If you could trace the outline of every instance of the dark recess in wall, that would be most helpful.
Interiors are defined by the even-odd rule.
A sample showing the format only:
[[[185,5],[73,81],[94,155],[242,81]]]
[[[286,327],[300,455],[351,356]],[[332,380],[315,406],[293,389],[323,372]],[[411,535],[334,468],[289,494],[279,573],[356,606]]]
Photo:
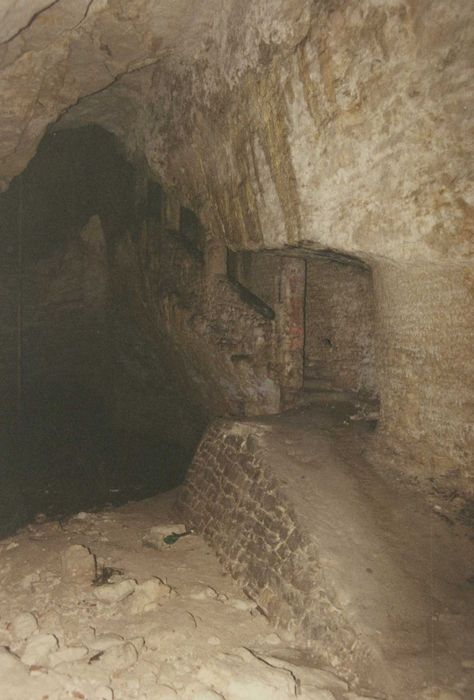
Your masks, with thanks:
[[[173,387],[173,376],[128,306],[128,294],[119,294],[117,252],[122,240],[136,235],[145,216],[160,216],[162,191],[153,182],[139,199],[134,168],[121,156],[114,137],[99,127],[86,127],[47,135],[26,170],[13,181],[8,191],[0,196],[0,234],[4,252],[0,270],[2,295],[0,341],[1,390],[0,471],[0,534],[11,531],[40,512],[56,518],[78,510],[122,502],[175,486],[182,478],[203,425],[194,406]],[[161,400],[189,407],[191,430],[184,430],[178,441],[153,424],[153,405],[145,425],[134,415],[128,424],[116,420],[118,404],[125,404],[118,413],[126,415],[129,396],[119,381],[127,373],[136,393],[141,394],[140,383],[170,385]],[[199,245],[191,233],[193,222],[184,219],[189,245]],[[172,403],[162,410],[174,416]],[[138,367],[138,378],[128,367]],[[20,274],[19,251],[22,258]]]

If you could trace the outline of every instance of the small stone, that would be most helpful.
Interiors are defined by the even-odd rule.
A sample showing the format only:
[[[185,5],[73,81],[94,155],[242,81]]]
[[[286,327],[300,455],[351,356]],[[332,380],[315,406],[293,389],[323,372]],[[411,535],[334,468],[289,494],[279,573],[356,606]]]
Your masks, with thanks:
[[[96,574],[96,561],[94,556],[89,549],[81,545],[71,545],[61,554],[63,576],[68,579],[73,579],[79,581],[85,581],[92,582]]]
[[[12,673],[19,672],[26,677],[28,671],[17,656],[12,653],[5,647],[0,647],[0,677],[3,678],[8,677]]]
[[[12,622],[11,631],[12,635],[15,640],[25,640],[32,636],[36,632],[38,631],[38,623],[36,618],[31,612],[26,612],[18,615]]]
[[[208,644],[212,646],[217,646],[221,644],[221,640],[216,636],[210,636],[207,641]]]
[[[95,597],[100,601],[107,604],[111,604],[120,602],[132,594],[135,590],[137,586],[135,581],[131,579],[126,579],[118,583],[106,584],[96,588],[94,592]]]
[[[170,598],[173,593],[173,589],[159,578],[152,578],[139,585],[136,586],[131,605],[131,610],[132,614],[139,614],[152,611],[157,607],[158,603]]]
[[[188,594],[187,597],[194,600],[199,600],[218,599],[218,594],[216,590],[209,586],[199,585],[193,588]]]
[[[148,533],[143,537],[143,543],[156,548],[166,548],[169,546],[164,541],[164,537],[174,534],[183,534],[186,532],[186,528],[184,524],[180,524],[166,523],[168,524],[159,525],[152,527]]]
[[[139,654],[145,645],[145,641],[143,637],[135,637],[129,640],[129,641],[133,644]]]
[[[239,599],[229,599],[227,603],[232,607],[238,610],[245,611],[252,611],[257,607],[255,603],[251,601],[247,601]]]
[[[7,551],[11,551],[11,550],[16,548],[19,547],[19,543],[15,542],[11,542],[7,545],[6,549]]]
[[[25,664],[31,666],[44,666],[48,665],[50,655],[54,652],[58,650],[58,639],[53,634],[38,634],[31,637],[28,641],[20,660]]]
[[[154,526],[150,531],[150,535],[160,535],[165,536],[172,533],[179,534],[184,534],[186,531],[186,525],[179,523],[180,524],[172,523],[168,523],[160,525]]]
[[[81,520],[85,520],[89,518],[90,516],[91,515],[86,512],[79,512],[73,516],[73,519]]]
[[[280,700],[285,700],[298,694],[298,680],[292,672],[285,668],[278,668],[257,657],[247,649],[241,648],[230,654],[218,654],[198,670],[197,675],[198,680],[207,687],[212,687],[222,694],[227,700]],[[307,692],[303,696],[308,700],[334,700],[334,696],[328,691],[312,690],[311,695]]]
[[[62,663],[71,663],[82,659],[86,657],[88,653],[88,648],[81,646],[72,646],[53,652],[49,658],[49,664],[53,667],[57,666]]]
[[[474,669],[474,659],[470,659],[468,660],[463,660],[462,663],[462,667],[468,669]]]
[[[105,651],[100,660],[101,665],[107,669],[111,673],[122,671],[127,669],[134,665],[138,659],[138,653],[134,645],[130,642],[125,642],[124,644],[111,647]]]

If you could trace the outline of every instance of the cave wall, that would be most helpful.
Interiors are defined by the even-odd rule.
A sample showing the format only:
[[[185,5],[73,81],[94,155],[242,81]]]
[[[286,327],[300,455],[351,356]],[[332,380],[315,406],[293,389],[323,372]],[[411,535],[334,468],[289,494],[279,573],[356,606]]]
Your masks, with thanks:
[[[206,238],[206,233],[196,219],[195,225],[201,230],[199,245],[187,239],[179,222],[184,213],[170,221],[165,201],[163,205],[141,228],[136,236],[129,236],[121,241],[113,262],[116,306],[122,314],[125,308],[146,335],[168,369],[166,376],[171,372],[181,391],[207,417],[226,414],[251,415],[274,413],[280,409],[280,389],[284,381],[278,360],[278,323],[263,312],[257,300],[247,300],[242,291],[227,275],[225,246]],[[181,435],[184,424],[170,414],[164,401],[162,405],[162,420],[168,424],[168,429]],[[145,372],[140,382],[149,386],[150,379]],[[137,399],[144,406],[141,392]],[[161,391],[154,391],[156,397]]]
[[[26,263],[23,269],[22,357],[23,415],[39,423],[42,410],[50,401],[60,401],[56,411],[57,431],[62,424],[61,413],[84,409],[93,411],[95,406],[105,403],[108,389],[108,375],[107,354],[109,343],[106,315],[108,286],[107,277],[106,242],[99,218],[94,215],[80,232],[77,238],[64,243],[47,257]],[[51,416],[46,412],[42,420],[50,422]]]
[[[472,459],[474,446],[473,363],[474,332],[472,295],[474,290],[472,269],[451,265],[419,265],[406,267],[395,264],[381,264],[374,267],[374,280],[377,302],[377,336],[376,359],[381,401],[381,429],[372,448],[376,460],[378,449],[382,449],[384,458],[414,477],[424,476],[438,485],[442,492],[454,498],[461,492],[474,493],[474,479]]]
[[[179,190],[182,197],[199,207],[203,222],[223,237],[231,248],[280,248],[285,245],[334,250],[358,256],[376,269],[375,300],[377,371],[383,407],[377,440],[396,467],[427,484],[450,482],[453,490],[473,493],[472,403],[466,397],[474,392],[474,358],[469,341],[474,328],[472,274],[473,262],[472,151],[468,135],[472,126],[473,81],[472,48],[473,6],[460,0],[448,5],[442,1],[378,3],[366,0],[359,2],[314,3],[311,24],[294,49],[264,56],[258,65],[230,87],[223,79],[214,91],[206,79],[211,69],[201,64],[178,74],[154,76],[154,88],[168,107],[163,113],[152,104],[141,114],[139,142],[153,171],[160,173],[165,184]]]
[[[374,268],[376,363],[383,408],[378,438],[401,468],[425,480],[450,475],[464,491],[472,482],[472,412],[465,396],[473,391],[473,355],[467,340],[472,336],[473,258],[472,156],[471,142],[473,85],[472,40],[474,7],[463,0],[329,1],[290,0],[242,2],[206,3],[192,18],[181,4],[143,0],[138,13],[134,4],[108,7],[99,3],[57,3],[27,27],[12,13],[8,44],[1,48],[2,128],[3,184],[30,158],[46,126],[58,119],[55,129],[99,122],[119,136],[130,158],[145,158],[152,174],[184,205],[195,212],[212,239],[222,239],[231,250],[295,247],[334,250],[359,257]],[[452,299],[455,310],[445,308]]]
[[[208,419],[216,415],[254,415],[278,412],[292,365],[281,338],[290,308],[288,294],[279,301],[277,313],[227,274],[227,249],[220,241],[211,238],[194,213],[149,180],[147,167],[125,163],[114,137],[97,126],[61,132],[46,138],[28,169],[1,198],[0,205],[9,214],[1,229],[10,250],[2,281],[8,291],[3,332],[8,339],[2,347],[3,379],[10,386],[2,405],[14,407],[18,343],[16,323],[19,297],[18,249],[22,246],[22,412],[34,421],[55,422],[63,412],[70,413],[89,395],[107,429],[159,439],[191,453]],[[43,409],[50,402],[57,404],[54,416]]]
[[[0,353],[3,372],[1,377],[3,426],[5,434],[14,432],[19,381],[21,385],[21,411],[25,419],[38,420],[37,412],[43,400],[46,405],[56,389],[61,393],[69,384],[67,405],[70,411],[87,392],[101,402],[106,392],[106,369],[107,331],[105,319],[107,300],[107,256],[105,236],[99,218],[93,215],[96,210],[95,192],[97,184],[95,165],[100,156],[96,149],[92,130],[89,134],[95,158],[87,162],[87,153],[80,151],[81,137],[77,134],[69,139],[59,136],[44,143],[29,167],[0,198],[0,234],[5,247],[1,278],[2,288],[3,340]]]
[[[450,260],[466,264],[473,254],[469,132],[473,91],[471,51],[473,7],[462,0],[447,4],[439,0],[411,3],[392,0],[382,5],[374,0],[348,2],[316,2],[295,46],[279,53],[264,52],[254,68],[243,73],[239,81],[228,85],[224,78],[226,66],[217,68],[199,62],[178,74],[155,74],[147,109],[139,117],[141,144],[153,171],[161,173],[164,184],[176,187],[183,197],[198,204],[204,224],[224,236],[231,247],[273,247],[306,242],[355,254],[384,256],[395,260]],[[158,93],[167,103],[152,100]]]
[[[77,469],[76,453],[86,441],[92,451],[108,449],[106,435],[114,442],[123,438],[123,449],[142,440],[144,447],[174,444],[177,448],[164,470],[183,469],[206,420],[194,400],[184,401],[164,348],[157,348],[133,314],[129,298],[117,297],[116,276],[121,273],[116,266],[122,240],[133,239],[146,219],[146,205],[138,195],[140,177],[122,157],[113,136],[96,127],[84,127],[45,138],[27,170],[0,197],[0,230],[7,252],[2,268],[2,327],[1,368],[2,453],[9,469],[24,469],[33,477],[36,462],[39,470],[53,458],[64,462],[63,469]],[[21,422],[17,424],[18,373],[21,369]],[[56,455],[61,445],[67,446],[69,458]],[[168,414],[168,425],[160,425],[159,415]]]

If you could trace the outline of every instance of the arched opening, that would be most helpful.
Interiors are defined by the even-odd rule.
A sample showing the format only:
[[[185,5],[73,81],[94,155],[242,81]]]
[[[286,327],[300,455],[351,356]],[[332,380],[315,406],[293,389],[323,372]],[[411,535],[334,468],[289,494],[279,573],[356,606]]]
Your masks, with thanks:
[[[163,347],[156,348],[152,335],[146,335],[146,323],[138,323],[132,307],[132,290],[124,280],[126,241],[136,241],[160,208],[157,187],[140,192],[137,171],[122,157],[114,137],[99,127],[87,127],[47,135],[26,170],[13,181],[8,191],[0,196],[0,234],[5,252],[2,268],[2,385],[1,389],[2,445],[5,464],[2,476],[5,505],[0,518],[0,528],[7,531],[43,512],[48,517],[60,517],[79,510],[123,502],[175,486],[181,479],[206,420],[191,394],[183,401],[174,368]],[[182,236],[186,245],[192,245],[191,237]],[[10,508],[13,493],[18,501]]]

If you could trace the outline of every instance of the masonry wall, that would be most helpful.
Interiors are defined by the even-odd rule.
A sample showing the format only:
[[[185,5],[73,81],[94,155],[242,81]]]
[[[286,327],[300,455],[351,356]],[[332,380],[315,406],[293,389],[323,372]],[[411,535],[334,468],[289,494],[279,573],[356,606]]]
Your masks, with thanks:
[[[179,230],[170,230],[157,218],[151,218],[136,235],[122,238],[117,247],[112,265],[115,326],[119,337],[131,322],[147,340],[149,351],[148,373],[140,371],[135,392],[138,405],[144,401],[138,386],[143,386],[145,401],[153,400],[150,391],[153,386],[154,400],[162,406],[155,414],[159,422],[178,436],[184,427],[182,421],[175,418],[180,415],[180,407],[171,396],[166,400],[172,386],[179,387],[179,396],[187,396],[187,405],[208,418],[219,414],[252,415],[278,412],[280,404],[278,369],[274,361],[275,323],[243,300],[224,272],[208,264],[207,242],[199,253],[190,249]],[[132,351],[126,356],[119,350],[121,365],[136,356],[132,339],[125,345]],[[125,316],[131,320],[121,323]]]
[[[267,615],[277,624],[294,631],[308,639],[314,639],[315,608],[319,607],[322,622],[327,601],[314,599],[313,592],[321,575],[318,566],[317,555],[302,531],[296,514],[280,491],[278,482],[265,462],[265,454],[251,426],[218,420],[207,431],[199,446],[179,497],[178,505],[188,524],[198,529],[212,545],[225,567],[243,584],[248,594],[257,601]],[[341,643],[345,633],[340,629]]]
[[[338,600],[333,586],[326,581],[323,567],[319,560],[318,543],[284,491],[284,481],[292,475],[275,471],[257,425],[249,423],[218,420],[208,428],[197,450],[178,497],[177,510],[188,526],[197,529],[211,545],[225,568],[242,585],[244,590],[270,620],[284,630],[289,630],[323,662],[336,668],[339,675],[350,677],[355,668],[363,675],[370,666],[373,679],[381,672],[363,640],[359,638]]]
[[[406,471],[419,482],[433,484],[453,502],[461,495],[474,496],[473,456],[474,452],[474,370],[474,316],[471,296],[474,289],[474,277],[471,270],[459,265],[403,266],[385,263],[374,266],[374,280],[377,298],[376,314],[377,362],[381,400],[381,418],[379,430],[371,451],[375,463],[388,461],[399,469]]]
[[[230,273],[242,284],[272,308],[275,308],[280,301],[280,280],[282,261],[282,256],[264,251],[257,252],[245,251],[241,251],[237,253],[229,253],[229,263]]]
[[[359,263],[344,263],[329,259],[309,257],[306,266],[305,341],[305,374],[317,380],[321,388],[337,389],[376,394],[375,349],[375,303],[371,271],[367,266]]]

